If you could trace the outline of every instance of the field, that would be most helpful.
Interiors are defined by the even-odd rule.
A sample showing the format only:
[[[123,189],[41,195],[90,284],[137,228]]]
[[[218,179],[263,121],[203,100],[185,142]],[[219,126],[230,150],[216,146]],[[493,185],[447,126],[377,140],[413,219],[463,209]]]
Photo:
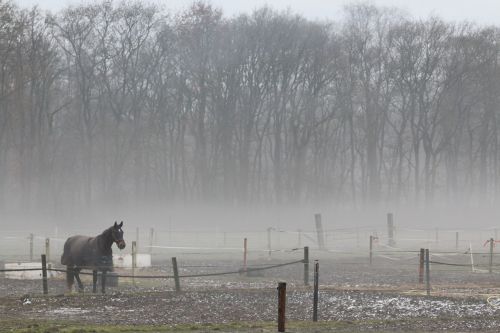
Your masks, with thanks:
[[[85,293],[67,293],[63,274],[49,278],[49,295],[42,295],[41,280],[17,280],[0,277],[0,331],[25,332],[269,332],[277,332],[277,282],[287,282],[287,332],[384,332],[388,331],[427,332],[445,330],[455,332],[477,331],[496,332],[500,326],[500,309],[496,303],[500,288],[496,257],[492,262],[492,273],[488,272],[490,258],[486,246],[471,254],[465,251],[451,250],[456,244],[454,237],[441,237],[438,244],[423,244],[431,248],[431,295],[427,297],[425,284],[418,283],[419,252],[417,243],[396,248],[386,246],[384,238],[374,245],[373,262],[370,266],[367,246],[356,245],[356,238],[367,239],[365,234],[351,234],[351,248],[330,246],[335,238],[340,239],[344,236],[338,232],[326,242],[330,250],[318,251],[304,237],[301,245],[311,245],[309,279],[311,285],[313,260],[318,259],[320,265],[318,322],[312,322],[313,287],[304,285],[304,265],[300,263],[243,274],[235,274],[181,278],[181,291],[176,293],[173,279],[143,279],[139,276],[171,276],[172,266],[169,256],[176,256],[179,263],[180,275],[205,274],[236,271],[242,268],[242,252],[228,250],[236,247],[227,235],[217,241],[218,251],[198,241],[199,249],[195,249],[194,243],[182,241],[189,246],[153,247],[153,267],[135,270],[136,278],[120,278],[118,287],[109,287],[106,295],[91,294],[90,276],[84,276]],[[291,248],[293,241],[287,241],[282,233],[279,240],[273,238],[273,252],[261,250],[266,248],[265,233],[254,239],[261,239],[260,250],[249,248],[248,268],[261,268],[303,259],[303,248]],[[131,269],[115,269],[118,274],[130,275]],[[485,236],[477,236],[476,245]],[[56,249],[51,253],[54,257],[58,254]]]

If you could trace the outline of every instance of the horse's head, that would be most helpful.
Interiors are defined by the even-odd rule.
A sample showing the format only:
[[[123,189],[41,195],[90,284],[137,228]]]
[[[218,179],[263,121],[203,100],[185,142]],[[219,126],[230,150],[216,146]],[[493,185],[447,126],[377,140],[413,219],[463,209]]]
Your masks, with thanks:
[[[124,233],[122,229],[123,224],[123,220],[119,225],[115,220],[114,226],[112,228],[112,232],[111,232],[113,240],[116,244],[120,250],[124,249],[126,245],[124,239],[123,240],[123,235]]]

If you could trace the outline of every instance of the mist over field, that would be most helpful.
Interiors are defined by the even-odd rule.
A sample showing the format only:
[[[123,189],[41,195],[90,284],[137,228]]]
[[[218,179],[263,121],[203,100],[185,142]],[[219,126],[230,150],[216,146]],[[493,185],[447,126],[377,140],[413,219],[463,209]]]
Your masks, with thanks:
[[[49,233],[91,229],[99,232],[114,221],[125,220],[125,226],[169,230],[292,230],[314,228],[314,213],[322,213],[326,228],[382,226],[391,211],[398,225],[449,228],[492,228],[498,223],[500,191],[499,99],[500,93],[500,28],[447,22],[438,18],[416,19],[395,8],[377,7],[365,2],[346,5],[342,19],[331,21],[313,21],[293,12],[262,7],[249,14],[228,16],[208,2],[196,2],[184,11],[170,12],[150,3],[107,1],[72,6],[56,12],[19,8],[14,1],[0,0],[0,230],[33,230]]]

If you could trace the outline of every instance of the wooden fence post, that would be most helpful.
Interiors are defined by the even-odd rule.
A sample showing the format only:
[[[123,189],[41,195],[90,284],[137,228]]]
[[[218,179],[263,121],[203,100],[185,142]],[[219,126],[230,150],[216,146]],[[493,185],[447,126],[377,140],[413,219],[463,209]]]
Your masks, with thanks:
[[[46,255],[44,254],[41,255],[42,271],[42,278],[43,290],[43,294],[46,295],[48,294],[48,290],[47,273],[47,264]]]
[[[278,285],[278,332],[285,332],[285,320],[286,300],[286,283],[281,281]]]
[[[373,251],[373,237],[374,236],[370,235],[369,242],[369,261],[370,265],[372,265]]]
[[[153,247],[154,241],[154,228],[150,228],[150,242],[149,246],[150,244],[149,251],[150,249],[149,253],[152,254]]]
[[[243,271],[246,272],[247,270],[247,238],[244,238],[244,245],[243,249],[244,253],[243,260]]]
[[[309,247],[305,246],[307,247],[304,247],[304,260],[303,258],[304,266],[304,284],[305,286],[309,286]]]
[[[360,236],[359,229],[360,228],[356,227],[356,248],[359,248],[360,244],[360,238],[359,240]]]
[[[388,213],[387,216],[388,237],[388,244],[389,246],[393,246],[395,245],[394,234],[394,226],[393,213]]]
[[[419,261],[419,276],[418,280],[419,284],[423,284],[424,278],[424,271],[425,253],[425,249],[421,248],[420,250]]]
[[[319,291],[319,264],[318,260],[315,260],[314,279],[314,283],[313,304],[313,321],[316,322],[318,321],[318,311]]]
[[[34,254],[34,237],[33,233],[30,233],[29,238],[29,248],[30,262],[34,261],[33,260]]]
[[[140,245],[139,244],[139,227],[136,227],[136,246]]]
[[[178,269],[176,257],[172,257],[172,262],[174,277],[175,284],[175,288],[176,292],[180,292],[181,291],[179,274]]]
[[[49,261],[50,261],[50,240],[51,239],[47,238],[45,240],[45,248],[46,260]]]
[[[490,275],[492,273],[493,259],[494,241],[494,239],[492,238],[490,238],[489,243],[490,243],[490,247],[489,265],[489,271]]]
[[[320,250],[324,250],[325,248],[325,235],[322,224],[322,215],[318,213],[314,215],[315,217],[315,225],[317,233],[317,237],[318,247]]]
[[[135,241],[133,241],[131,251],[132,249],[132,271],[133,281],[133,285],[135,285],[135,273],[137,265],[137,242]]]
[[[430,260],[429,249],[425,249],[425,254],[426,272],[426,285],[427,295],[430,296],[430,288],[431,290],[430,283]]]
[[[456,250],[458,250],[459,246],[459,233],[457,230],[455,237],[456,235],[455,240],[456,246]]]
[[[267,228],[267,244],[268,252],[268,256],[271,257],[272,250],[271,245],[271,232],[273,228],[272,227],[268,227],[270,228]]]
[[[320,250],[324,250],[325,248],[325,241],[323,228],[322,223],[322,218],[321,214],[315,214],[315,223],[317,232],[318,246]]]

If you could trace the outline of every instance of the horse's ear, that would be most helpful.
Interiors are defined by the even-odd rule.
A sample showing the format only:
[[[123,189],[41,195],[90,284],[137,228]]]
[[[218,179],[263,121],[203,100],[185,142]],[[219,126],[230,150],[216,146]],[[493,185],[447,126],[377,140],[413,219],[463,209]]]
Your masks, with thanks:
[[[119,225],[120,229],[123,225],[123,221],[121,221],[121,223]]]
[[[114,226],[116,229],[117,225],[117,221],[114,222]]]

